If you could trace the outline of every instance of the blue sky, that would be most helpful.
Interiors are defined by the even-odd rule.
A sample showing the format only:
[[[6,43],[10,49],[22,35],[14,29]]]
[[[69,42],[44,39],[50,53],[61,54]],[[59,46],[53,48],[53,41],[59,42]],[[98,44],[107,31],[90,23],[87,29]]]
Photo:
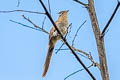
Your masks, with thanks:
[[[48,39],[48,35],[45,33],[28,28],[27,28],[23,26],[9,21],[9,20],[13,20],[27,25],[32,26],[29,22],[25,21],[22,17],[23,13],[26,17],[28,17],[35,23],[40,26],[41,26],[45,15],[32,14],[19,12],[15,12],[17,13],[5,13],[7,14],[0,13],[0,25],[1,23],[0,30],[0,80],[64,80],[65,77],[71,73],[77,70],[82,69],[82,67],[77,61],[70,51],[61,51],[57,54],[55,54],[55,49],[53,54],[52,59],[49,70],[46,77],[44,78],[41,77],[43,68],[43,66],[47,51]],[[73,37],[75,34],[75,32],[82,23],[86,20],[88,21],[85,24],[80,30],[74,44],[75,47],[86,52],[91,52],[92,56],[97,63],[99,61],[97,51],[94,35],[92,30],[90,21],[88,13],[86,9],[81,5],[72,1],[73,0],[50,0],[51,4],[52,18],[53,16],[54,21],[57,19],[59,11],[68,9],[69,11],[68,20],[69,18],[69,23],[72,23],[72,30],[67,39],[70,44],[71,44]],[[105,43],[106,53],[108,65],[110,80],[118,80],[119,78],[120,66],[120,62],[119,64],[120,58],[119,59],[120,54],[119,52],[120,48],[119,46],[120,36],[119,38],[120,30],[120,10],[118,10],[117,13],[114,18],[109,27],[109,31],[106,33],[105,38]],[[112,13],[117,4],[117,0],[96,0],[95,3],[95,7],[98,20],[101,32],[105,25]],[[15,7],[17,6],[17,0],[1,0],[0,3],[0,11],[3,10],[10,10],[21,9],[35,11],[44,12],[44,11],[38,0],[20,0],[20,4],[19,7]],[[86,71],[82,71],[68,78],[67,80],[91,80],[90,76],[88,75]],[[101,80],[101,78],[99,70],[95,67],[91,67],[89,70],[93,73],[97,80]],[[47,18],[45,22],[44,28],[48,31],[49,31],[52,25],[48,18]],[[86,65],[88,67],[91,63],[89,60],[79,55],[79,56]],[[58,42],[55,47],[56,49],[59,48],[62,43],[63,42],[59,41]],[[47,1],[43,0],[46,5],[47,5]],[[88,1],[86,0],[80,0],[86,2]],[[66,48],[66,46],[63,47]]]

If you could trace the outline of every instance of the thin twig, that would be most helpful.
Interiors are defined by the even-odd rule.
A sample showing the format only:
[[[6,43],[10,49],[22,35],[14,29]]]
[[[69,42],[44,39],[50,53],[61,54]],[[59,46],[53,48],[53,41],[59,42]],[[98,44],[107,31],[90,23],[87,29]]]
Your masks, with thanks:
[[[42,23],[42,28],[44,28],[44,24],[46,19],[46,16],[45,16]]]
[[[83,51],[73,47],[72,45],[71,47],[73,50],[83,54],[88,57],[89,57],[89,54]],[[63,49],[59,48],[60,49],[54,49],[57,50],[70,50],[67,48]]]
[[[73,50],[84,54],[84,55],[89,56],[89,54],[83,51],[76,48],[72,47]]]
[[[68,27],[68,32],[67,32],[68,34],[69,36],[72,28],[72,23],[70,23]]]
[[[51,16],[51,9],[50,4],[50,0],[48,0],[49,12]]]
[[[87,56],[79,52],[76,52],[77,54],[87,59],[89,59]]]
[[[104,28],[101,34],[101,38],[105,37],[104,36],[105,31],[106,31],[109,26],[109,25],[113,19],[113,18],[115,15],[120,5],[120,4],[119,0],[118,3],[112,15]]]
[[[47,9],[43,2],[41,1],[43,0],[39,0],[39,1],[44,9],[46,13],[46,14],[53,25],[57,31],[61,38],[67,46],[71,51],[75,57],[82,66],[91,77],[93,80],[96,80],[92,73],[91,73],[85,65],[77,55],[68,43],[67,41],[63,36],[57,27],[53,20],[51,16],[47,10]]]
[[[44,29],[41,27],[40,27],[34,23],[28,18],[26,18],[23,14],[22,16],[23,18],[29,22],[36,28],[38,28],[44,32],[48,34],[50,33]]]
[[[70,23],[67,28],[69,29],[72,25],[72,23]]]
[[[65,39],[70,32],[71,32],[72,24],[73,23],[70,23],[67,28],[67,32],[65,36]]]
[[[60,50],[64,50],[69,50],[69,48],[65,48],[67,49],[60,49]],[[58,48],[54,50],[59,50]]]
[[[79,27],[77,30],[75,35],[72,41],[72,46],[74,46],[74,42],[76,38],[78,33],[81,28],[86,22],[88,20],[85,20]]]
[[[93,65],[98,67],[99,68],[100,68],[98,63],[96,63],[93,59],[90,52],[90,54],[89,54],[81,50],[77,49],[73,47],[72,47],[74,51],[76,51],[82,53],[86,56],[87,56],[87,57],[93,64]]]
[[[62,43],[62,45],[59,47],[59,49],[55,49],[55,50],[58,50],[55,52],[57,54],[60,50],[63,50],[63,49],[61,49],[63,47],[64,43]],[[64,49],[65,50],[65,49]]]
[[[20,4],[20,0],[18,0],[17,6],[18,8]]]
[[[86,7],[87,7],[88,4],[86,4],[82,2],[79,0],[72,0],[74,1],[81,4]]]
[[[96,62],[94,61],[92,56],[91,53],[90,51],[88,56],[89,60],[91,60],[92,63],[95,68],[97,66],[100,70],[100,65]]]
[[[46,14],[44,13],[38,12],[25,10],[13,10],[9,11],[0,11],[0,13],[6,13],[19,12],[24,12],[28,13],[41,14]]]
[[[66,77],[63,79],[65,80],[73,75],[74,75],[79,72],[84,70],[85,69],[81,69],[79,70],[78,70],[70,74]],[[91,65],[86,68],[89,68],[93,66],[93,65],[92,63]]]
[[[91,53],[88,54],[88,53],[78,49],[73,47],[72,45],[71,48],[75,51],[76,51],[78,52],[83,54],[78,54],[90,60],[95,67],[97,66],[100,70],[100,67],[98,63],[93,60]],[[59,48],[60,49],[54,49],[57,50],[70,50],[67,48],[68,49],[63,49]]]
[[[14,23],[16,23],[25,27],[33,29],[38,31],[42,31],[42,30],[29,26],[19,22],[12,20],[8,20]]]

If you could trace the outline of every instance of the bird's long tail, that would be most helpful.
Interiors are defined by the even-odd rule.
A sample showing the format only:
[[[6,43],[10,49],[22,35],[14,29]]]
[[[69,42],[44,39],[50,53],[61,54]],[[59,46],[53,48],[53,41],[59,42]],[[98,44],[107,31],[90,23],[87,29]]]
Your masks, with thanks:
[[[54,48],[54,47],[56,43],[55,41],[54,44],[52,40],[51,39],[48,46],[48,50],[45,62],[44,64],[42,77],[46,77],[45,76],[48,70],[50,63],[52,55]]]

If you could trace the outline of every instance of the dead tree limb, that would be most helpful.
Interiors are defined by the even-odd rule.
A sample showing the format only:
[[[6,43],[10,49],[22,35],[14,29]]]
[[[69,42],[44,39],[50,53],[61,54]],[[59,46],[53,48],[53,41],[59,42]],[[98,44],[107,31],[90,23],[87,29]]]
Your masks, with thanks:
[[[101,39],[101,33],[99,27],[98,20],[97,19],[95,10],[94,5],[94,0],[88,0],[88,6],[87,10],[88,10],[91,21],[92,26],[96,41],[97,45],[98,52],[100,65],[100,73],[101,71],[102,80],[109,80],[109,76],[108,71],[107,62],[105,50],[104,45],[104,39]]]

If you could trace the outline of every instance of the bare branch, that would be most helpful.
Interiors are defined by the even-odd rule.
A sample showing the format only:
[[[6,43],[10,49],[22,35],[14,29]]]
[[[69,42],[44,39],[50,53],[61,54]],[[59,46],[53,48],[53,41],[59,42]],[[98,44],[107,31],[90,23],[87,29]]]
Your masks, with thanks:
[[[72,24],[71,22],[67,28],[68,31],[67,32],[65,36],[65,38],[70,34],[72,26]]]
[[[46,19],[46,16],[45,16],[42,23],[42,28],[44,28],[44,24]]]
[[[89,5],[82,2],[79,0],[72,0],[74,1],[81,4],[82,5],[86,7]]]
[[[59,47],[59,49],[55,49],[55,50],[58,50],[55,52],[57,54],[60,50],[63,50],[63,49],[61,49],[63,47],[64,43],[62,43],[62,45]],[[65,49],[64,49],[65,50]]]
[[[82,69],[78,70],[72,73],[63,79],[65,80],[71,76],[79,72],[84,70],[85,69]],[[86,68],[89,68],[93,66],[93,65],[92,63],[91,65]]]
[[[91,55],[83,51],[76,48],[72,47],[74,51],[76,51],[82,53],[86,56],[87,56],[87,58],[91,61],[93,65],[98,67],[98,69],[99,67],[100,69],[99,64],[96,63],[93,59]]]
[[[23,14],[22,17],[29,22],[36,28],[38,28],[44,32],[48,34],[50,33],[48,32],[44,29],[35,24],[28,18],[26,18]]]
[[[12,22],[23,26],[29,28],[39,31],[40,31],[42,30],[29,26],[24,24],[13,20],[8,20]]]
[[[29,13],[40,14],[44,14],[46,13],[37,12],[24,10],[13,10],[9,11],[0,11],[0,13],[6,13],[19,12],[24,12]]]
[[[120,4],[119,0],[118,3],[112,15],[104,28],[101,34],[101,38],[103,38],[105,33],[105,32],[109,26],[109,25],[113,19],[113,18],[115,15],[120,5]]]
[[[66,49],[54,49],[57,50],[69,50],[69,48],[64,48]]]
[[[71,51],[75,57],[78,61],[83,67],[91,77],[93,80],[97,80],[95,78],[85,65],[77,55],[68,43],[66,39],[64,38],[59,30],[53,20],[51,16],[48,12],[43,2],[41,1],[43,0],[39,0],[46,13],[46,14],[55,28],[60,35],[60,36],[67,46]]]
[[[68,27],[69,28],[70,28],[69,32],[71,32],[72,24],[71,22]]]
[[[17,6],[18,8],[20,4],[20,0],[18,0]]]
[[[73,50],[79,52],[79,53],[82,53],[82,54],[80,54],[82,56],[88,59],[92,62],[93,66],[95,66],[96,67],[97,66],[100,69],[100,67],[99,64],[93,60],[93,57],[92,57],[91,53],[88,54],[88,53],[79,49],[75,48],[73,46],[71,46]],[[61,47],[59,49],[55,49],[55,50],[59,50],[60,51],[60,50],[70,50],[67,48],[66,49],[61,49]],[[82,55],[82,54],[84,54]],[[63,45],[62,45],[63,46]],[[84,56],[85,55],[85,56]]]
[[[51,9],[50,4],[50,0],[48,0],[49,12],[51,16]]]
[[[85,24],[86,20],[79,26],[79,28],[77,30],[75,35],[72,41],[72,46],[74,46],[74,44],[75,38],[76,38],[79,31],[84,24]]]
[[[84,54],[84,55],[89,56],[89,54],[83,51],[76,48],[72,47],[73,50]]]

